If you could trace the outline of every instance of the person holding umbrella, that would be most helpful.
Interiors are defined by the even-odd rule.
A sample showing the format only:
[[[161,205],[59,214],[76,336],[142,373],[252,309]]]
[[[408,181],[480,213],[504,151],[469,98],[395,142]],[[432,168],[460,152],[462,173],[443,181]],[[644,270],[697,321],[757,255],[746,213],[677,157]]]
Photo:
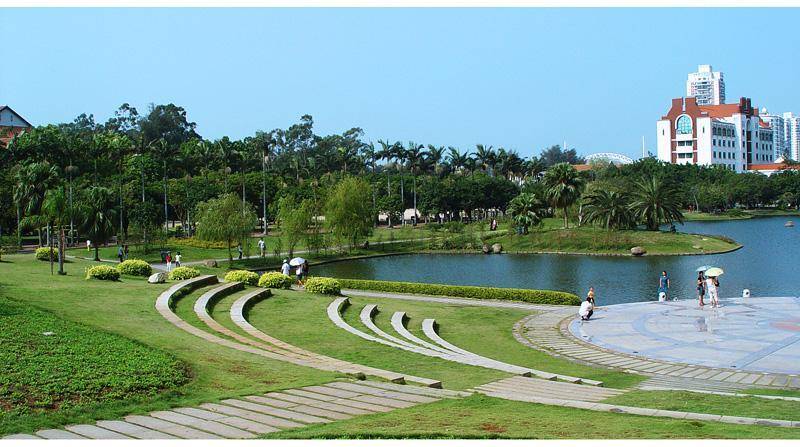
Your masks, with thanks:
[[[696,287],[697,289],[699,305],[701,308],[704,307],[704,298],[706,291],[705,282],[706,278],[705,277],[704,272],[713,267],[706,265],[699,267],[696,271],[698,274]]]
[[[304,268],[307,261],[303,258],[299,257],[295,257],[289,261],[289,265],[293,267],[297,267],[295,271],[298,285],[303,286]]]
[[[716,308],[720,307],[719,304],[718,291],[719,283],[717,277],[723,274],[725,272],[720,268],[714,267],[705,271],[706,281],[706,289],[709,297],[711,301],[712,308]]]

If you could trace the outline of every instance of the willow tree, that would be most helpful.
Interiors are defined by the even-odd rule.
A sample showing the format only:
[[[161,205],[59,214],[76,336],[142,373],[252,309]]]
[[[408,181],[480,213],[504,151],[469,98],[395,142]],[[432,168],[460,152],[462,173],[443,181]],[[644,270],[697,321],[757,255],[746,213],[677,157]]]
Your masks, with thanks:
[[[372,232],[373,210],[371,206],[371,185],[361,178],[353,177],[347,177],[338,183],[329,194],[325,208],[325,222],[334,236],[341,241],[345,241],[351,249],[361,239],[366,237]]]
[[[225,243],[228,249],[229,261],[233,261],[232,247],[234,242],[245,244],[249,235],[256,225],[257,218],[249,205],[245,206],[235,194],[230,193],[198,204],[197,211],[198,218],[196,232],[196,237],[200,240]]]

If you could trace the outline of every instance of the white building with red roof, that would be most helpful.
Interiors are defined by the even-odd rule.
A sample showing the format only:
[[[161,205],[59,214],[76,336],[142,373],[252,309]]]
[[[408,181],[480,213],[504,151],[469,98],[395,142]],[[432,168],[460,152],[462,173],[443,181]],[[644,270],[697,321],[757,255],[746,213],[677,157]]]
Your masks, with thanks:
[[[738,104],[699,105],[694,97],[674,98],[669,111],[657,123],[657,155],[660,160],[672,163],[707,165],[717,165],[739,172],[747,171],[752,164],[772,163],[775,159],[775,149],[773,143],[773,132],[770,124],[761,119],[758,109],[752,106],[750,98],[741,98]]]
[[[32,127],[30,123],[8,106],[4,105],[0,105],[0,147],[5,147],[12,138],[23,131]]]

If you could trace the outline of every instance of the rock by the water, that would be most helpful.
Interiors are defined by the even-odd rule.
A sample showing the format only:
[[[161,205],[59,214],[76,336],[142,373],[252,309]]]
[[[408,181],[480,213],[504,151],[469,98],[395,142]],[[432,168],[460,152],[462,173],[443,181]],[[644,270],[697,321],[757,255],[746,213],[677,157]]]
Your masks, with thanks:
[[[218,267],[218,265],[217,261],[212,259],[213,260],[207,260],[204,262],[205,266],[210,268],[214,268]]]
[[[647,253],[645,248],[640,246],[637,246],[630,249],[630,253],[634,256],[641,256]]]
[[[482,252],[485,254],[489,254],[491,253],[491,249],[490,249],[489,245],[485,244],[483,244],[482,248]]]
[[[491,248],[493,253],[498,254],[502,252],[503,248],[501,244],[497,243],[496,243],[491,246]]]
[[[795,226],[794,222],[790,220],[785,223],[785,227],[793,227]]]
[[[167,274],[164,272],[158,272],[149,276],[148,281],[148,283],[153,284],[163,283],[165,282],[167,278]]]

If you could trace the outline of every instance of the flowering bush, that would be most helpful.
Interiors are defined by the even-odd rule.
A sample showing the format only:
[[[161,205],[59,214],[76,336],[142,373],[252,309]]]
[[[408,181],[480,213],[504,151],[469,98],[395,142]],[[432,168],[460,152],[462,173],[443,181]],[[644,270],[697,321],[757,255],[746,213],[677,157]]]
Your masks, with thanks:
[[[35,256],[37,260],[46,261],[50,261],[52,254],[52,258],[54,261],[58,259],[58,254],[55,248],[45,247],[41,247],[36,249]]]
[[[323,277],[309,277],[305,284],[305,290],[312,293],[331,295],[339,295],[341,290],[339,281],[333,278]]]
[[[106,265],[96,265],[86,269],[86,279],[93,279],[114,281],[118,280],[120,276],[120,272],[114,267]]]
[[[248,285],[257,285],[259,281],[259,277],[257,273],[245,270],[233,270],[228,272],[227,272],[224,278],[226,282],[232,282],[236,281],[241,282]]]
[[[178,281],[190,279],[199,276],[200,272],[196,269],[189,267],[177,267],[170,272],[168,278],[171,280],[178,280]]]
[[[117,265],[117,269],[119,270],[121,274],[137,276],[150,276],[152,273],[152,267],[146,262],[142,260],[136,259],[129,259],[131,260],[126,260],[121,263]]]
[[[258,286],[262,287],[274,289],[289,289],[293,282],[292,278],[279,272],[267,272],[262,275],[258,282]]]

